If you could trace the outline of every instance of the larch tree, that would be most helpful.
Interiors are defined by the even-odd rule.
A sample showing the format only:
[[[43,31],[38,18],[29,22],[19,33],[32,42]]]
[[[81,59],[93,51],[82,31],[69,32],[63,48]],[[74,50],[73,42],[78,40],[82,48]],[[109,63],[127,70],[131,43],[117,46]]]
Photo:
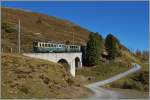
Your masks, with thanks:
[[[105,46],[106,50],[108,53],[108,59],[112,60],[116,58],[115,57],[119,56],[120,54],[120,50],[119,52],[120,45],[119,41],[116,37],[111,34],[108,34],[105,40]]]

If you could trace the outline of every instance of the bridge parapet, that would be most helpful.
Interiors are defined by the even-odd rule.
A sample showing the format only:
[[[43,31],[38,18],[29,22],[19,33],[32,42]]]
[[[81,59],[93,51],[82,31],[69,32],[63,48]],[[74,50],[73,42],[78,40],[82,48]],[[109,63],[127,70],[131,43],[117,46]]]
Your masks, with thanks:
[[[82,68],[82,53],[80,52],[76,53],[24,53],[23,55],[35,58],[37,58],[51,61],[56,63],[60,61],[59,60],[63,59],[67,61],[70,67],[70,72],[72,76],[75,76],[75,72],[76,68]]]

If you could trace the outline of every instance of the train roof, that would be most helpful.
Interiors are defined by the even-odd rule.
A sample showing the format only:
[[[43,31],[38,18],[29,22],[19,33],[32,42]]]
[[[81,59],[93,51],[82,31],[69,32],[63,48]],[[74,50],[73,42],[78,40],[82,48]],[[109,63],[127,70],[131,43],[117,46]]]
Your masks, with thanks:
[[[61,44],[65,44],[65,43],[52,41],[45,41],[47,42],[43,41],[36,41],[34,42],[46,43],[50,43]]]
[[[60,41],[58,42],[51,40],[48,41],[35,41],[35,42],[48,43],[60,44],[71,45],[75,45],[86,46],[86,44],[84,43],[80,43],[73,41],[75,42],[71,41],[69,43]]]

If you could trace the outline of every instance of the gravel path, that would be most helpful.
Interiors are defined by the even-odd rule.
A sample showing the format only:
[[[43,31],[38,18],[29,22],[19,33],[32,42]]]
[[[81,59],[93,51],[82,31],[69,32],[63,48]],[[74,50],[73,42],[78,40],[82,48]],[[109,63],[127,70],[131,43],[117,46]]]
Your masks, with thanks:
[[[89,97],[88,99],[118,99],[122,97],[124,95],[121,95],[121,94],[110,90],[104,89],[98,86],[102,86],[106,84],[110,83],[119,79],[125,77],[130,74],[134,73],[141,69],[141,67],[137,64],[133,63],[132,66],[132,68],[125,72],[119,74],[108,79],[96,82],[85,86],[86,87],[93,91],[95,94],[93,97]]]

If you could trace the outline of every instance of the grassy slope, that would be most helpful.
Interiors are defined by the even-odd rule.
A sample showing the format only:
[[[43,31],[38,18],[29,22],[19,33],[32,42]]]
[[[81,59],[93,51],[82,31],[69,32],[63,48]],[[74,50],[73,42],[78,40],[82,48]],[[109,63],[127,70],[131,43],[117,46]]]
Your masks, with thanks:
[[[73,32],[75,33],[74,36],[75,44],[77,40],[78,44],[79,43],[82,41],[84,44],[86,40],[87,41],[89,33],[89,31],[88,30],[81,27],[80,26],[66,20],[60,19],[55,17],[37,13],[29,12],[17,9],[7,8],[3,8],[1,9],[2,13],[1,12],[2,16],[1,17],[2,21],[2,46],[5,50],[3,51],[8,51],[8,48],[13,48],[13,51],[16,51],[16,46],[17,40],[16,42],[17,34],[18,21],[20,18],[21,22],[21,46],[23,51],[26,52],[31,52],[32,50],[32,42],[35,40],[42,40],[40,41],[53,40],[58,41],[65,42],[69,40],[72,41]],[[11,28],[15,30],[10,33],[4,30],[7,28],[7,30],[11,30],[10,28]],[[6,27],[3,27],[5,23],[6,24],[9,25]],[[10,27],[9,29],[8,26]],[[40,22],[39,20],[40,18]]]
[[[77,71],[77,75],[83,75],[83,76],[88,78],[89,77],[93,77],[93,79],[89,80],[88,79],[88,83],[89,83],[102,80],[106,79],[112,76],[125,71],[129,69],[131,67],[126,66],[121,63],[113,62],[111,62],[107,64],[100,64],[94,67],[86,67],[81,70],[79,70]]]
[[[122,55],[121,57],[117,57],[114,61],[110,61],[109,63],[104,64],[102,63],[94,67],[86,67],[82,70],[78,70],[77,73],[78,75],[82,75],[86,77],[91,77],[95,78],[94,80],[90,80],[89,82],[93,82],[106,79],[112,76],[128,70],[131,66],[131,63],[134,62],[139,62],[137,58],[131,53],[126,49],[123,49],[122,47],[121,52],[122,50]]]
[[[12,54],[2,54],[2,98],[77,98],[89,95],[92,93],[83,87],[82,86],[80,83],[81,80],[77,79],[72,79],[69,74],[68,75],[64,68],[60,65],[50,62],[44,60],[36,59],[31,58],[20,55]]]
[[[130,75],[129,76],[116,81],[112,83],[105,86],[105,87],[114,88],[130,89],[133,89],[141,91],[149,91],[149,64],[141,61],[139,58],[132,54],[126,51],[123,51],[124,54],[122,58],[120,58],[125,60],[123,61],[127,61],[134,62],[140,65],[141,66],[141,70],[138,72],[134,74]]]
[[[131,63],[134,62],[141,65],[142,68],[138,73],[127,76],[129,77],[123,78],[114,82],[110,84],[105,85],[104,87],[115,88],[133,89],[143,91],[148,91],[149,89],[148,85],[149,83],[149,65],[145,63],[144,63],[138,58],[133,54],[126,50],[122,50],[122,56],[117,58],[113,61],[107,64],[100,64],[94,67],[86,67],[82,70],[78,70],[77,73],[77,74],[82,75],[85,77],[92,77],[96,79],[89,80],[88,83],[106,79],[113,76],[117,74],[125,71],[131,68]]]
[[[116,88],[129,89],[133,89],[141,91],[149,91],[149,65],[147,64],[142,64],[141,68],[142,66],[142,69],[140,71],[134,74],[130,75],[129,76],[116,81],[111,83],[111,84],[105,86],[105,87],[109,87],[109,88],[111,87]]]

